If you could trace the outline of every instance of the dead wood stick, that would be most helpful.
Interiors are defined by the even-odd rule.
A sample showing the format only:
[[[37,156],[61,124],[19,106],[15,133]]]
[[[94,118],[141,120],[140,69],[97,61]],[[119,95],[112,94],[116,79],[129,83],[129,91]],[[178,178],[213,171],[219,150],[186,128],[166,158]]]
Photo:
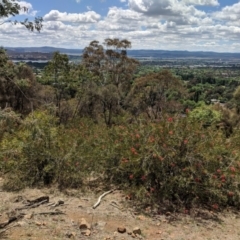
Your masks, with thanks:
[[[28,204],[26,205],[32,205],[43,201],[46,200],[49,202],[49,196],[43,196],[36,199],[32,200],[27,200]]]
[[[43,212],[33,214],[35,215],[58,215],[62,214],[66,215],[64,212],[60,211],[55,211],[57,212],[52,211],[50,212]]]
[[[0,224],[0,228],[4,228],[8,225],[15,221],[16,221],[20,219],[24,217],[22,216],[26,215],[22,213],[16,216],[10,217],[9,220],[2,224]]]
[[[16,208],[16,210],[20,210],[34,208],[39,206],[43,204],[48,202],[48,199],[46,199],[42,201],[34,204],[25,206],[20,208]]]
[[[102,198],[108,194],[112,193],[114,190],[109,190],[111,191],[108,191],[104,193],[99,197],[97,202],[94,204],[93,209],[95,209],[101,202]]]

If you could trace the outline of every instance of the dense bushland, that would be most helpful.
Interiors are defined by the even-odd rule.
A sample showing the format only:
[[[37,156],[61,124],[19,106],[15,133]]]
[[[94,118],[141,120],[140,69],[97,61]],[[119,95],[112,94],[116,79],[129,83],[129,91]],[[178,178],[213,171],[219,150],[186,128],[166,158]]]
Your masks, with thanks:
[[[138,77],[134,75],[138,63],[133,59],[128,58],[126,50],[131,44],[127,40],[107,39],[105,43],[107,50],[95,40],[85,49],[83,62],[79,65],[70,64],[66,55],[55,53],[53,59],[36,80],[29,67],[22,65],[15,65],[8,60],[3,50],[0,56],[1,83],[0,136],[0,173],[5,177],[5,188],[11,190],[55,184],[61,189],[70,187],[79,188],[89,185],[91,179],[97,179],[95,185],[102,183],[111,184],[126,191],[131,198],[145,205],[156,206],[164,206],[169,210],[189,209],[198,206],[217,210],[229,206],[240,208],[240,187],[239,178],[240,174],[239,147],[240,143],[238,99],[239,89],[233,94],[234,108],[230,109],[220,105],[207,105],[203,102],[196,102],[194,109],[187,104],[189,97],[187,85],[167,70]]]

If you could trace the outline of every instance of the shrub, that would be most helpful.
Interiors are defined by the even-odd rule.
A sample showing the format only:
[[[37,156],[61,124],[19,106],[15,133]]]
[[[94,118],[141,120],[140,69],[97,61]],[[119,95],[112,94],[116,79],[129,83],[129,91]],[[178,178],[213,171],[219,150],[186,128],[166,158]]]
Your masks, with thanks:
[[[134,125],[118,126],[111,130],[105,154],[107,157],[106,166],[108,178],[119,184],[127,189],[131,189],[133,196],[144,203],[149,203],[153,202],[163,204],[170,203],[177,208],[183,207],[188,208],[198,205],[212,206],[217,203],[219,207],[228,205],[239,206],[239,164],[237,142],[239,143],[239,137],[235,136],[234,144],[225,138],[221,131],[217,131],[214,127],[205,128],[198,122],[188,117],[169,117],[167,116],[157,123]]]

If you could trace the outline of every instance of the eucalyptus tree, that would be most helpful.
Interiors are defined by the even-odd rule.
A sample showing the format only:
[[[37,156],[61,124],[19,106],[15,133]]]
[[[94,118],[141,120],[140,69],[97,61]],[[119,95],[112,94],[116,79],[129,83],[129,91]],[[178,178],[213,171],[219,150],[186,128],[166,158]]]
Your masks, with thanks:
[[[21,24],[25,26],[28,30],[32,31],[37,30],[39,33],[43,26],[42,21],[43,23],[43,18],[41,17],[36,17],[34,21],[30,21],[27,19],[26,19],[23,21],[19,21],[15,20],[13,21],[8,19],[8,18],[13,17],[20,14],[21,11],[27,12],[28,11],[27,7],[21,7],[18,0],[1,0],[0,3],[0,25],[1,25],[7,22],[10,22],[16,25],[17,24]],[[2,22],[1,20],[2,18]]]
[[[55,94],[55,104],[57,108],[57,115],[59,116],[61,112],[61,104],[62,100],[68,98],[67,90],[69,86],[70,78],[69,80],[70,66],[69,59],[67,55],[66,54],[62,54],[58,52],[54,52],[52,59],[44,69],[42,78],[42,82],[46,84],[50,85],[54,88]]]
[[[13,62],[9,61],[8,57],[4,49],[0,49],[0,106],[2,109],[6,107],[10,107],[14,110],[22,113],[26,113],[32,110],[35,102],[35,94],[37,90],[38,86],[34,75],[31,68],[26,65],[22,63],[18,64],[14,64]]]
[[[125,105],[129,108],[133,115],[137,116],[143,113],[147,114],[150,119],[156,119],[160,118],[163,112],[182,112],[182,107],[180,103],[181,98],[185,98],[184,97],[186,93],[183,85],[181,80],[172,75],[170,71],[165,70],[157,73],[151,73],[139,78],[135,79],[133,86],[126,99]]]
[[[84,49],[83,54],[83,59],[82,64],[93,74],[98,77],[99,81],[98,84],[99,88],[98,95],[98,99],[101,106],[102,113],[104,117],[105,123],[109,126],[111,126],[113,122],[113,116],[118,114],[121,112],[120,109],[123,105],[124,99],[127,95],[131,87],[133,80],[134,74],[139,63],[139,62],[132,58],[128,57],[127,53],[127,49],[131,48],[131,42],[127,40],[112,39],[108,38],[101,44],[97,41],[93,41]]]
[[[131,84],[132,78],[137,66],[138,66],[139,62],[134,59],[127,56],[127,49],[131,47],[131,42],[127,40],[112,39],[108,38],[103,43],[103,45],[99,44],[99,41],[92,41],[89,46],[84,49],[83,54],[83,65],[90,71],[96,75],[100,77],[102,85],[113,84],[120,90],[127,90]],[[103,47],[106,46],[106,49]]]

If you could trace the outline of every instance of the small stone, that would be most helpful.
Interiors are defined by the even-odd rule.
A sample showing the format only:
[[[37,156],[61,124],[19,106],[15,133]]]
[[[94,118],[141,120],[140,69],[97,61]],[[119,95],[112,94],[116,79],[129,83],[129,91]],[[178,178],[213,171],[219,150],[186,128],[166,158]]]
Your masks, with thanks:
[[[67,232],[65,236],[68,238],[73,238],[77,235],[76,234],[75,232],[68,232],[68,234]]]
[[[139,215],[137,218],[140,220],[144,221],[145,219],[146,221],[146,217],[142,215]]]
[[[84,235],[86,236],[90,236],[91,235],[91,231],[88,229],[86,230]]]
[[[28,224],[24,221],[19,221],[18,223],[19,224],[17,225],[21,227],[26,225]]]
[[[33,215],[34,214],[27,214],[23,217],[26,219],[32,219]]]
[[[82,218],[79,226],[80,230],[89,229],[91,228],[90,224],[83,218]]]
[[[39,222],[35,222],[35,223],[37,226],[41,226],[43,224]]]
[[[139,227],[135,227],[133,230],[133,232],[136,236],[136,234],[141,235],[141,229]]]
[[[126,232],[126,228],[124,227],[118,227],[118,229],[117,229],[119,233],[125,233]]]

